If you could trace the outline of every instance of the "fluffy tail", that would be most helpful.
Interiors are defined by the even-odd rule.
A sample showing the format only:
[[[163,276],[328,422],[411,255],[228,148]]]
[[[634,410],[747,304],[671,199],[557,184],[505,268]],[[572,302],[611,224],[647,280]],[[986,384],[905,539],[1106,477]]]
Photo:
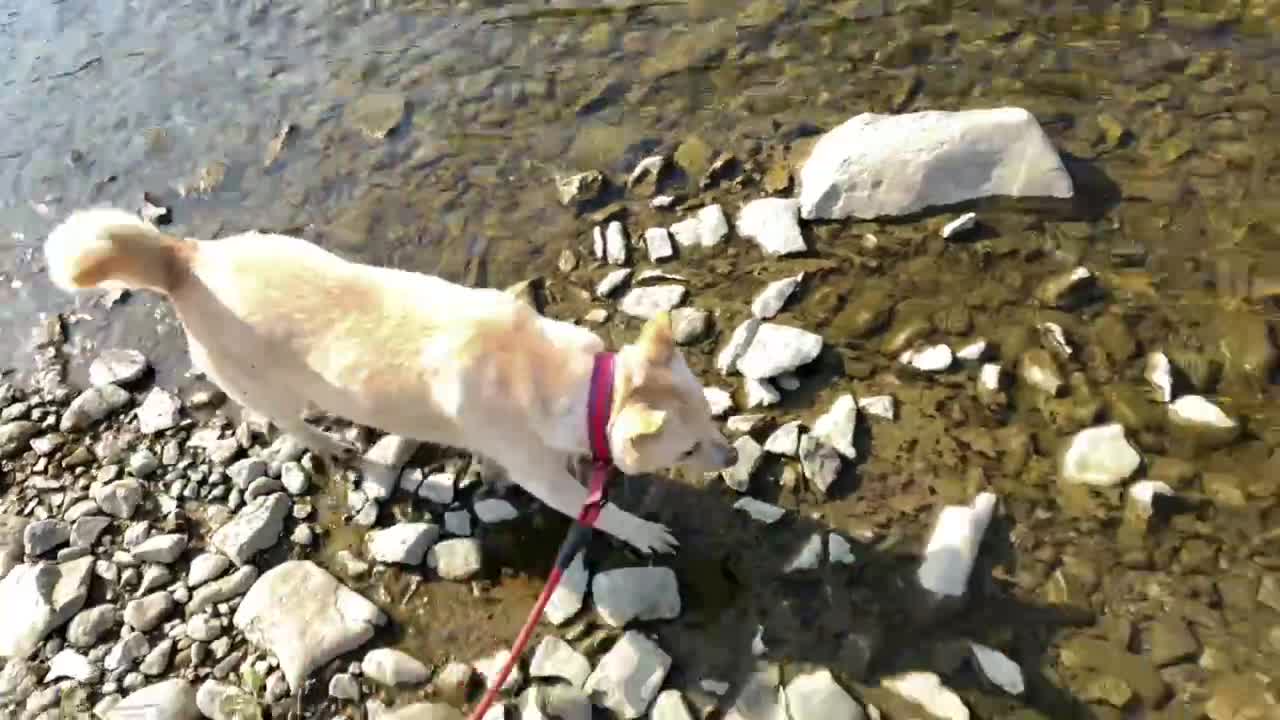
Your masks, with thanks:
[[[164,293],[170,293],[189,274],[189,262],[195,251],[195,242],[168,235],[136,216],[123,210],[102,208],[77,211],[50,233],[45,244],[45,253],[49,274],[54,284],[67,291],[95,288],[111,288],[148,289]]]

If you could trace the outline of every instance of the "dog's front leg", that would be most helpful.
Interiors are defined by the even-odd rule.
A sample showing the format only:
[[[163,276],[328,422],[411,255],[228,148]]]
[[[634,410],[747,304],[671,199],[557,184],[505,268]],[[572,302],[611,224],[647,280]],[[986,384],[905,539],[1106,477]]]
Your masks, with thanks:
[[[570,517],[576,518],[588,496],[588,490],[567,471],[565,458],[557,453],[548,452],[534,457],[512,458],[499,458],[513,481],[547,505]],[[608,502],[602,510],[596,524],[599,529],[631,545],[646,554],[674,552],[679,544],[668,528],[658,523],[652,523],[625,511]]]

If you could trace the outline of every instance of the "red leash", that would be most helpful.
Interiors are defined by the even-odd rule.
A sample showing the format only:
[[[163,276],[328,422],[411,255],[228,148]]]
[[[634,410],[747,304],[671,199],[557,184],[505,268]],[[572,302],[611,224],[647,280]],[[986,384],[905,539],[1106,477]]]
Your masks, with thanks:
[[[563,574],[578,553],[588,545],[595,524],[606,501],[607,483],[614,471],[607,432],[612,406],[615,354],[601,353],[595,357],[588,402],[588,427],[592,458],[592,468],[587,499],[558,551],[555,564],[525,623],[513,644],[509,657],[479,703],[469,716],[469,720],[481,720],[500,694],[511,672],[523,653],[543,613]]]

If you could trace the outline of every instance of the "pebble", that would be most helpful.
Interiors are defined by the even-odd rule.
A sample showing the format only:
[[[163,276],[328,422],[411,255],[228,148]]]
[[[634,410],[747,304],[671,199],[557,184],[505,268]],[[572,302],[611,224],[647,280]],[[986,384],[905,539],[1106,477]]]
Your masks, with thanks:
[[[416,565],[421,564],[427,551],[440,537],[440,526],[428,523],[416,523],[400,523],[388,528],[373,530],[367,534],[366,539],[369,557],[377,562]]]
[[[729,233],[729,225],[721,205],[713,204],[700,209],[694,216],[672,225],[669,229],[677,244],[682,248],[711,248],[720,244]]]
[[[577,651],[565,641],[555,636],[547,636],[538,645],[531,659],[529,673],[532,678],[558,678],[567,680],[574,688],[582,689],[591,671],[591,666],[587,658]]]
[[[1144,370],[1144,378],[1151,386],[1155,399],[1162,403],[1170,403],[1173,399],[1173,385],[1172,366],[1168,357],[1162,352],[1156,352],[1147,354]]]
[[[205,552],[192,559],[187,575],[187,586],[193,589],[203,585],[212,580],[222,575],[232,566],[232,562],[226,557],[217,553]]]
[[[143,488],[137,480],[126,479],[104,485],[97,485],[90,490],[90,494],[93,499],[104,512],[116,518],[127,519],[132,517],[143,498]]]
[[[129,626],[141,632],[149,632],[157,627],[172,614],[176,606],[174,599],[168,591],[158,591],[135,600],[131,601],[126,605],[123,615],[124,622]]]
[[[744,385],[747,409],[752,409],[773,406],[781,401],[781,395],[769,381],[749,378],[745,378]]]
[[[72,649],[63,649],[51,658],[48,663],[48,670],[42,682],[48,683],[62,679],[71,679],[82,683],[87,682],[96,675],[95,668],[87,657]]]
[[[229,557],[238,565],[244,565],[257,553],[272,546],[279,540],[283,527],[283,521],[289,510],[290,502],[285,493],[276,493],[255,499],[237,513],[235,517],[220,527],[212,535],[212,545]]]
[[[159,468],[160,462],[153,452],[148,449],[144,448],[136,451],[130,456],[128,463],[130,474],[143,479]]]
[[[60,420],[59,429],[64,432],[84,430],[122,408],[131,401],[131,395],[117,385],[110,384],[86,389],[72,401]]]
[[[1230,417],[1217,405],[1200,395],[1184,395],[1171,403],[1168,410],[1170,422],[1177,428],[1195,432],[1198,438],[1215,445],[1224,444],[1235,439],[1240,430],[1239,423]]]
[[[1025,683],[1022,671],[1018,664],[996,649],[971,641],[970,648],[975,664],[982,675],[995,685],[1011,695],[1022,695],[1025,690]]]
[[[792,371],[810,362],[817,357],[823,347],[823,337],[802,329],[762,321],[751,335],[744,350],[733,365],[743,376],[755,379],[766,379]]]
[[[563,574],[559,585],[553,593],[547,605],[544,616],[548,621],[557,626],[562,625],[578,613],[583,605],[587,587],[589,582],[589,574],[585,565],[583,554],[579,551]]]
[[[142,660],[139,664],[139,670],[143,675],[153,677],[162,675],[167,670],[172,658],[175,646],[174,640],[166,639],[156,645]]]
[[[141,378],[149,366],[147,359],[142,353],[131,349],[113,349],[102,352],[89,366],[89,381],[92,386],[121,385],[130,383]]]
[[[280,483],[290,495],[296,496],[305,494],[311,485],[309,475],[300,463],[292,461],[281,464]]]
[[[628,316],[648,320],[661,313],[671,311],[683,301],[687,291],[684,286],[676,284],[667,284],[630,288],[619,301],[618,309]]]
[[[951,239],[975,227],[977,223],[977,217],[975,212],[968,212],[953,220],[947,223],[940,232],[942,239]]]
[[[857,401],[857,408],[868,415],[891,421],[895,420],[896,416],[896,404],[894,398],[889,395],[881,395],[862,398]]]
[[[625,268],[608,272],[597,284],[595,290],[596,296],[600,298],[608,298],[623,285],[632,274],[632,270],[628,268]]]
[[[703,338],[710,330],[711,322],[710,313],[704,309],[689,307],[678,307],[671,311],[672,335],[677,344],[688,345],[696,342]]]
[[[728,391],[715,387],[703,387],[703,393],[711,412],[711,416],[716,418],[721,417],[734,408],[734,403],[732,397]]]
[[[746,492],[750,482],[751,477],[763,459],[763,448],[752,438],[747,434],[734,441],[734,447],[737,452],[737,461],[733,467],[721,472],[724,482],[731,488],[739,492]]]
[[[1176,495],[1175,491],[1166,483],[1160,481],[1142,480],[1132,484],[1127,491],[1134,505],[1142,516],[1150,516],[1153,511],[1154,499],[1156,495],[1161,495],[1172,497]]]
[[[153,388],[145,397],[137,411],[139,427],[144,434],[154,434],[176,427],[180,419],[181,400],[174,394],[159,388]]]
[[[847,539],[835,533],[832,533],[827,536],[827,552],[829,561],[833,564],[850,565],[854,565],[857,560],[852,551],[852,547]]]
[[[681,600],[675,572],[666,567],[629,567],[597,573],[591,583],[592,596],[597,612],[606,623],[614,627],[620,628],[635,620],[670,620],[679,617],[681,610]]]
[[[508,501],[496,498],[482,499],[474,503],[473,509],[477,518],[481,522],[485,524],[494,524],[511,521],[517,518],[519,514],[515,507]]]
[[[755,242],[767,256],[775,257],[801,253],[807,249],[799,224],[800,202],[794,199],[784,198],[762,198],[747,203],[740,211],[735,223],[738,234]]]
[[[949,346],[942,344],[938,344],[920,348],[910,349],[901,353],[898,359],[901,363],[908,365],[922,372],[936,373],[945,371],[950,368],[954,360],[954,356]]]
[[[442,578],[453,581],[462,581],[469,580],[480,572],[483,566],[482,549],[478,541],[471,538],[455,538],[440,542],[432,547],[427,553],[427,564]]]
[[[794,276],[770,282],[755,298],[751,305],[751,310],[754,317],[763,320],[771,319],[780,312],[790,297],[800,285],[804,277],[803,272]]]
[[[444,514],[444,529],[447,534],[459,537],[466,537],[472,535],[472,522],[470,513],[465,510],[449,511]]]
[[[627,631],[601,659],[587,680],[585,689],[595,702],[627,720],[632,720],[643,715],[656,696],[671,666],[671,658],[650,639],[635,631]]]
[[[650,261],[655,263],[664,261],[674,256],[674,252],[671,235],[666,228],[648,228],[644,234],[645,243]]]
[[[372,500],[381,502],[390,498],[396,487],[402,466],[410,459],[420,446],[420,442],[389,433],[381,437],[364,455],[360,464],[362,475],[361,490]]]
[[[150,651],[150,645],[142,632],[128,632],[112,648],[103,661],[104,667],[108,672],[130,667]]]
[[[938,675],[930,672],[908,672],[883,679],[881,686],[920,706],[931,715],[942,720],[969,720],[970,714],[960,697],[943,685]]]
[[[1117,422],[1085,429],[1074,435],[1062,457],[1060,471],[1061,478],[1064,482],[1099,487],[1110,487],[1124,482],[1136,471],[1141,463],[1141,456],[1126,438],[1124,427]]]
[[[791,421],[780,426],[766,439],[763,448],[766,452],[787,457],[797,457],[801,432],[801,423],[797,421]]]
[[[1038,348],[1026,351],[1020,358],[1018,368],[1019,375],[1024,382],[1052,397],[1058,396],[1065,386],[1065,380],[1057,366],[1047,351]]]
[[[191,617],[186,624],[186,634],[193,640],[206,643],[214,641],[223,636],[224,628],[222,620],[205,613],[201,613]]]
[[[605,242],[605,258],[608,263],[614,265],[625,265],[627,261],[627,239],[624,227],[620,221],[610,221],[604,232]]]
[[[838,451],[811,434],[801,437],[799,452],[802,470],[806,479],[813,483],[814,487],[825,494],[838,477],[842,466],[842,456]]]
[[[1003,383],[1003,369],[1001,365],[994,363],[986,363],[981,368],[979,374],[979,392],[988,395],[992,395],[999,392]]]
[[[241,716],[236,709],[253,707],[256,709],[257,701],[254,697],[236,686],[210,679],[205,681],[200,687],[197,693],[196,701],[199,711],[204,717],[216,720],[235,720]]]
[[[49,519],[35,521],[26,525],[23,534],[23,542],[26,554],[32,557],[36,557],[64,544],[68,543],[71,537],[71,526],[63,520]]]
[[[425,683],[430,676],[430,672],[426,665],[404,652],[388,648],[380,648],[369,651],[364,657],[360,666],[364,676],[384,686],[419,685]]]
[[[627,184],[628,190],[648,178],[652,178],[655,182],[665,166],[666,160],[665,156],[661,155],[647,156],[639,162],[628,177]]]
[[[75,615],[67,627],[66,636],[68,643],[77,648],[90,648],[96,645],[106,632],[116,626],[121,620],[120,612],[114,605],[99,605],[83,610]]]
[[[512,657],[509,650],[500,650],[494,655],[474,663],[475,669],[484,680],[486,689],[494,685],[504,665]],[[518,688],[523,682],[523,675],[518,661],[512,667],[510,673],[500,689],[504,692],[509,692]]]
[[[817,569],[821,565],[824,547],[824,540],[822,534],[813,534],[801,548],[784,567],[784,572],[789,573],[803,572]]]
[[[134,547],[131,552],[135,558],[143,562],[168,564],[177,560],[189,545],[187,535],[174,533],[154,536]]]
[[[170,679],[140,688],[121,700],[105,713],[103,720],[127,720],[140,717],[156,717],[162,720],[195,720],[200,717],[200,711],[196,701],[197,695],[195,688],[187,681],[182,679]],[[155,713],[155,708],[164,708],[164,714]]]
[[[789,720],[862,720],[866,717],[863,709],[852,696],[837,683],[829,670],[824,669],[795,676],[787,685],[784,692]]]
[[[360,690],[358,681],[351,675],[346,673],[337,673],[331,679],[329,685],[329,695],[334,698],[341,700],[358,701],[360,698]]]
[[[418,497],[439,505],[447,505],[453,502],[455,495],[456,475],[452,472],[430,472],[418,487],[417,492]]]
[[[924,558],[917,572],[917,579],[922,587],[940,597],[962,597],[966,591],[971,571],[995,508],[997,497],[988,491],[978,495],[970,505],[951,505],[943,507],[924,551]]]
[[[857,451],[853,444],[857,423],[858,410],[856,401],[851,394],[843,394],[835,400],[829,410],[814,421],[811,432],[812,436],[829,445],[847,459],[853,460],[857,458]]]
[[[955,357],[960,360],[967,362],[976,362],[982,360],[987,354],[989,346],[987,340],[979,338],[964,345],[955,351]]]
[[[258,578],[258,570],[251,565],[242,567],[230,575],[214,581],[209,582],[195,590],[191,600],[187,605],[187,614],[197,613],[217,604],[229,601],[246,593]]]

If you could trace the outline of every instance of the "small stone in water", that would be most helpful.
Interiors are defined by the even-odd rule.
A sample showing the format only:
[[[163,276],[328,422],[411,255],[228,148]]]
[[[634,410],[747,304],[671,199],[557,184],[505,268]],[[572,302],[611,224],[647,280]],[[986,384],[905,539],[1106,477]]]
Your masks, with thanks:
[[[941,237],[945,239],[950,239],[975,227],[977,219],[976,213],[969,212],[962,215],[958,218],[946,224],[941,231]]]
[[[650,228],[644,232],[644,236],[649,258],[652,262],[661,262],[674,256],[674,251],[670,234],[666,228]]]
[[[857,401],[858,409],[869,415],[891,421],[895,419],[896,415],[896,404],[894,398],[889,395],[874,396],[862,398]]]
[[[597,285],[595,291],[597,297],[606,298],[610,296],[625,283],[632,273],[631,269],[625,268],[609,272]]]
[[[944,344],[940,344],[922,348],[908,350],[899,355],[899,362],[909,365],[923,372],[941,372],[947,370],[953,362],[953,354],[950,348]]]
[[[624,227],[621,222],[615,220],[610,222],[605,230],[605,259],[609,264],[618,265],[625,265],[627,260],[627,241]]]
[[[1163,403],[1170,403],[1173,398],[1173,389],[1172,366],[1167,356],[1162,352],[1152,352],[1147,357],[1144,372],[1144,377],[1153,389],[1156,400]]]

